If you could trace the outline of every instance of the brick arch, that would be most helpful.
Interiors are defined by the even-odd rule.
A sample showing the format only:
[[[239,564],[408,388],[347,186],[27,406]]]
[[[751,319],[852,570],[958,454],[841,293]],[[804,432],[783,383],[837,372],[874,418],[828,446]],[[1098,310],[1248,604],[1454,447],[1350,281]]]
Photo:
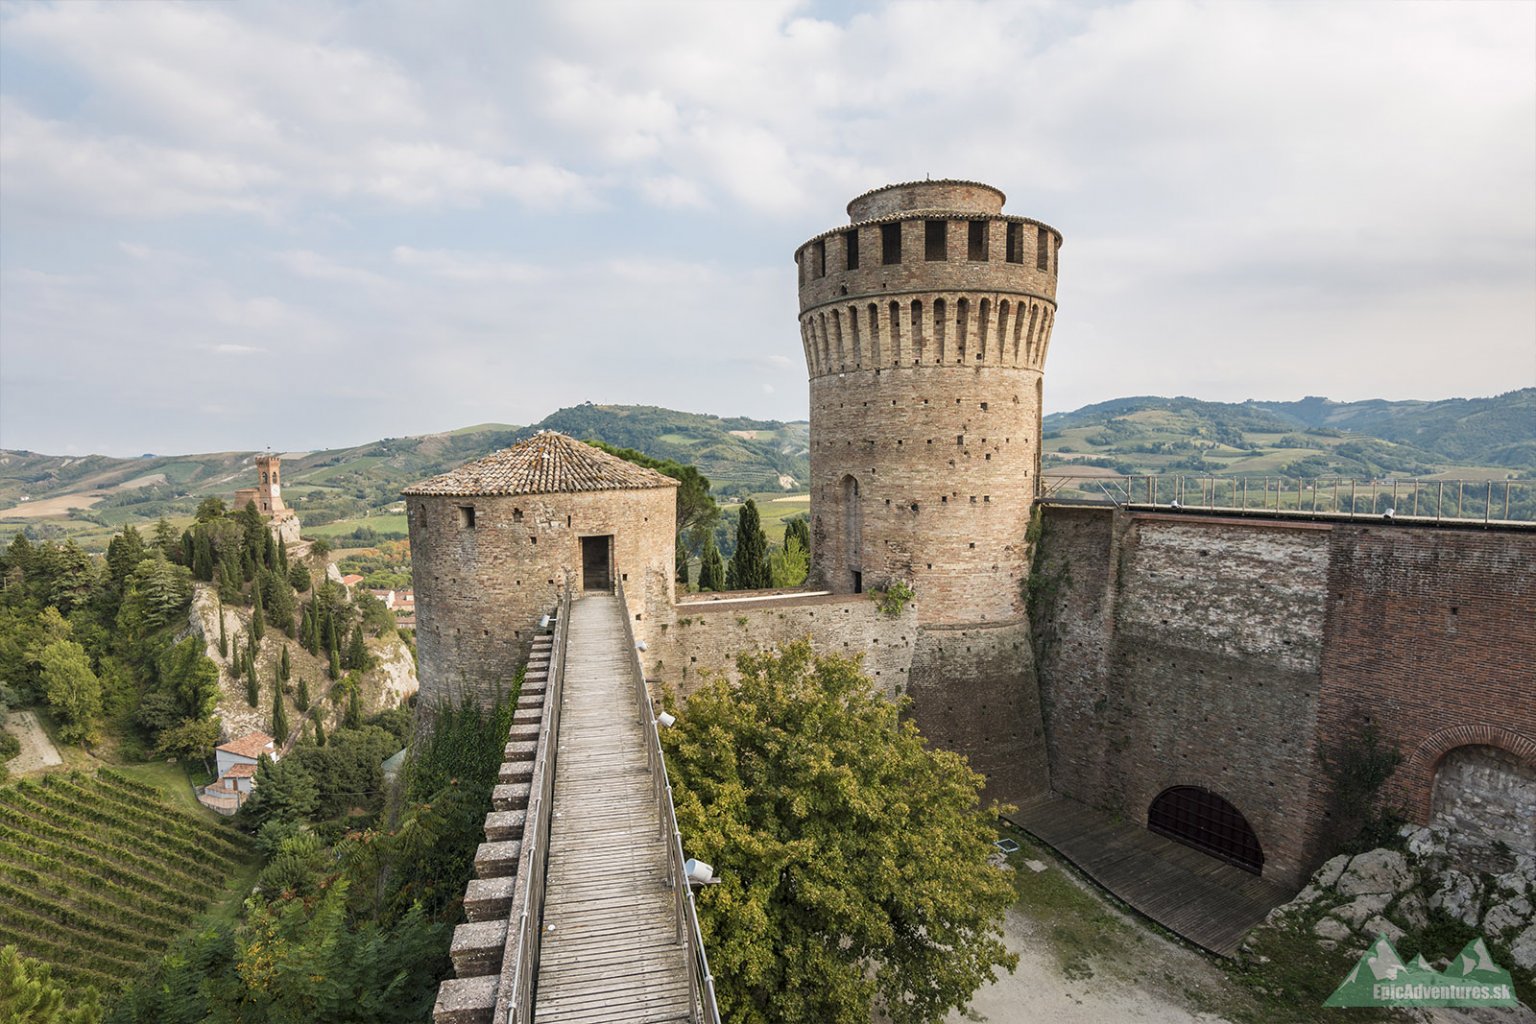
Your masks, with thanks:
[[[1428,822],[1430,816],[1434,773],[1442,760],[1450,751],[1463,746],[1490,746],[1515,755],[1525,767],[1536,770],[1536,739],[1508,728],[1484,724],[1471,725],[1463,724],[1438,730],[1422,740],[1404,763],[1401,772],[1401,786],[1418,811],[1420,821]]]

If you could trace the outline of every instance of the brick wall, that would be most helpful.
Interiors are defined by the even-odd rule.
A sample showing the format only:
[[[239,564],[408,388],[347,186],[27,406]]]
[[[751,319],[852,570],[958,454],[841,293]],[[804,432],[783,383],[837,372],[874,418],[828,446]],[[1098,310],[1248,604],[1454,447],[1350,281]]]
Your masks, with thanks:
[[[1168,785],[1197,785],[1218,793],[1243,812],[1265,848],[1265,876],[1297,885],[1328,851],[1330,792],[1322,761],[1368,715],[1409,758],[1394,780],[1394,793],[1426,821],[1435,766],[1448,750],[1470,742],[1497,745],[1536,765],[1532,583],[1536,537],[1528,533],[1442,530],[1396,525],[1367,526],[1048,507],[1032,584],[1032,620],[1053,789],[1142,823],[1151,800]]]
[[[670,612],[673,599],[675,492],[669,488],[495,497],[409,497],[407,506],[414,567],[421,702],[425,705],[461,690],[487,696],[506,685],[526,656],[538,618],[556,608],[569,570],[579,580],[582,536],[611,535],[614,563],[625,577],[625,590],[637,638],[647,641]],[[459,507],[474,506],[474,528],[465,526]]]

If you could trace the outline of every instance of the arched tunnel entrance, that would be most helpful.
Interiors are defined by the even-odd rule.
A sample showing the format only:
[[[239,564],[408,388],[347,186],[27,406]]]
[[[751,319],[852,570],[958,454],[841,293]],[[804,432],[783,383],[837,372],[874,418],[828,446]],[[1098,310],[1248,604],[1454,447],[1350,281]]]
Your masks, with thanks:
[[[1148,830],[1180,842],[1255,874],[1262,874],[1264,856],[1256,834],[1238,809],[1219,795],[1200,787],[1178,786],[1163,791],[1151,803],[1148,814]]]

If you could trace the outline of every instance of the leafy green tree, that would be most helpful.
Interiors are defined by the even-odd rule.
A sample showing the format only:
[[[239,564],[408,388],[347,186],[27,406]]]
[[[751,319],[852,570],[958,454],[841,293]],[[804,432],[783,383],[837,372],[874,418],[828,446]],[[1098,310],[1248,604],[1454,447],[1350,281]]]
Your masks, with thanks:
[[[712,533],[705,538],[699,574],[699,591],[719,591],[725,588],[725,570],[723,561],[713,535]]]
[[[94,988],[68,990],[52,980],[51,966],[22,956],[15,945],[7,945],[0,949],[0,1021],[18,1024],[97,1024],[102,1019],[99,997]]]
[[[97,565],[71,538],[62,545],[44,544],[38,550],[33,560],[33,571],[36,585],[45,604],[56,606],[61,613],[68,614],[87,600],[97,585],[99,577]]]
[[[92,670],[89,657],[83,647],[69,640],[57,640],[41,651],[41,675],[48,704],[61,720],[60,736],[67,743],[88,743],[94,734],[95,724],[102,711],[102,690],[100,681]]]
[[[147,549],[142,538],[137,529],[130,525],[124,527],[123,531],[109,542],[106,557],[109,581],[119,595],[126,586],[128,576],[147,555]]]
[[[771,570],[768,562],[766,537],[761,527],[760,516],[754,500],[749,498],[744,504],[739,516],[737,532],[737,543],[728,568],[727,581],[732,590],[765,589],[772,586]]]
[[[138,563],[127,578],[126,590],[118,618],[118,628],[141,635],[161,628],[182,618],[190,605],[193,589],[190,571],[186,567],[175,564],[157,554]]]
[[[598,440],[590,440],[586,443],[633,463],[653,469],[679,481],[676,497],[676,526],[680,537],[688,538],[696,544],[705,533],[712,531],[720,510],[711,494],[710,481],[696,467],[671,460],[654,458],[634,449],[614,446]]]
[[[289,732],[289,725],[285,706],[280,685],[274,687],[274,692],[272,714],[272,735],[279,747],[286,742]]]
[[[186,761],[200,760],[206,763],[210,753],[218,742],[220,731],[219,720],[210,718],[202,720],[188,719],[159,732],[154,751],[156,757],[173,757]]]
[[[197,637],[189,636],[165,649],[158,658],[159,690],[172,696],[179,717],[195,720],[207,719],[212,715],[217,705],[219,694],[219,669],[206,655],[203,645]]]
[[[198,523],[203,523],[222,518],[227,514],[226,504],[220,497],[212,496],[202,500],[197,507],[195,517]]]
[[[792,537],[797,540],[801,549],[808,557],[811,551],[811,541],[809,521],[805,516],[797,516],[786,521],[786,541]]]
[[[360,624],[353,629],[342,664],[344,668],[351,670],[366,670],[370,665],[370,656],[367,650],[362,628]]]
[[[307,592],[313,583],[309,570],[301,563],[292,563],[288,571],[288,576],[290,584],[296,592],[301,593]]]
[[[254,829],[271,820],[299,822],[308,821],[318,805],[319,789],[309,770],[291,756],[275,761],[263,753],[259,760],[253,783],[252,792],[240,809],[239,816]]]
[[[662,733],[687,852],[715,866],[723,882],[700,893],[701,925],[720,990],[723,1018],[736,1024],[867,1024],[877,1003],[896,1024],[933,1024],[964,1005],[997,968],[1017,965],[1001,940],[1003,914],[1016,898],[1008,876],[988,864],[997,809],[978,805],[983,779],[958,755],[930,747],[898,704],[879,696],[855,659],[813,656],[807,641],[773,652],[739,656],[739,683],[717,680],[691,696],[677,726]]]
[[[771,581],[773,587],[796,587],[802,584],[807,576],[809,564],[808,552],[801,546],[798,537],[787,533],[783,547],[774,549],[769,555]]]

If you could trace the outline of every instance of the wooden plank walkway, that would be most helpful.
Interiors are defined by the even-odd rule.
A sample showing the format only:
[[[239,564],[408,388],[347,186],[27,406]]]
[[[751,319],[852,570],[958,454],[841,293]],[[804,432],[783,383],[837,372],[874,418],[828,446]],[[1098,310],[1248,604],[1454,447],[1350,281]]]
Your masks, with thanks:
[[[631,663],[618,599],[609,595],[585,595],[573,602],[567,647],[544,912],[544,926],[535,997],[534,1024],[659,1024],[689,1020],[688,962],[678,936],[674,896],[667,884],[668,850],[662,835],[630,673]]]
[[[1130,823],[1114,821],[1106,814],[1069,799],[1054,797],[1021,808],[1009,818],[1052,848],[1117,897],[1146,916],[1205,949],[1227,957],[1234,956],[1245,936],[1275,907],[1289,900],[1293,891]]]

